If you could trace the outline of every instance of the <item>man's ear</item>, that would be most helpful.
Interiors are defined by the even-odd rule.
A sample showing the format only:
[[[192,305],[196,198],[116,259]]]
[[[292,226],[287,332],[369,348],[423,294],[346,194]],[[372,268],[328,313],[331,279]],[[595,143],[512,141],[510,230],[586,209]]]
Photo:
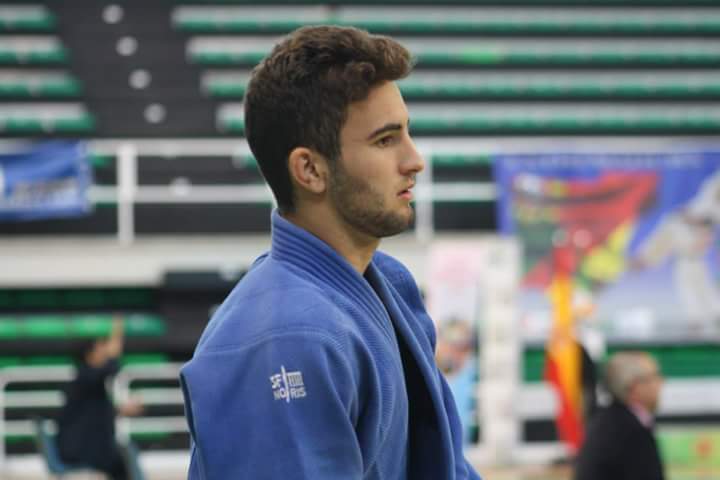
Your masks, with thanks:
[[[299,188],[314,194],[321,194],[327,189],[328,171],[328,166],[327,161],[323,156],[311,149],[304,147],[297,147],[290,152],[288,159],[288,167],[291,178],[294,184]]]

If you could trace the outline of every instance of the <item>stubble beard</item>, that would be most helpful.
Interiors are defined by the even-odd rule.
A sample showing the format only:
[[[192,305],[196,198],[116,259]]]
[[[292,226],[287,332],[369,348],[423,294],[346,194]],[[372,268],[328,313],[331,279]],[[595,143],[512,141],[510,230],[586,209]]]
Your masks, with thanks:
[[[406,216],[399,212],[389,210],[386,206],[382,193],[377,191],[372,185],[362,179],[353,177],[347,174],[340,165],[336,164],[333,169],[331,182],[329,188],[329,195],[336,209],[343,220],[357,230],[361,232],[376,238],[382,238],[392,236],[407,230],[414,220],[414,209],[408,205],[409,212]]]

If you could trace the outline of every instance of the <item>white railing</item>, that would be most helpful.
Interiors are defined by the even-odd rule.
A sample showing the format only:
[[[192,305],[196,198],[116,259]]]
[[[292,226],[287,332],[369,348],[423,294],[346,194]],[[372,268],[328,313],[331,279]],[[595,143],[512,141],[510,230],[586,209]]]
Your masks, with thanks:
[[[136,365],[124,367],[115,378],[113,385],[114,398],[121,404],[129,400],[131,393],[131,383],[137,380],[155,380],[178,379],[181,363],[169,363],[157,365]],[[117,424],[117,434],[119,439],[125,443],[129,440],[132,432],[136,431],[134,427],[142,427],[142,431],[165,432],[186,432],[187,428],[184,416],[173,417],[149,418],[145,417],[135,418],[119,418]],[[170,389],[164,388],[163,393],[167,395],[162,401],[158,401],[157,393],[152,396],[147,396],[146,391],[133,392],[133,396],[137,396],[143,405],[153,404],[183,404],[183,399],[180,389]]]
[[[23,383],[43,381],[70,381],[73,376],[73,371],[72,367],[56,366],[47,366],[45,367],[8,367],[0,370],[0,471],[4,465],[6,456],[5,446],[5,442],[6,433],[19,434],[26,428],[32,432],[30,421],[23,422],[20,431],[18,431],[18,425],[10,432],[8,432],[8,426],[5,419],[5,415],[7,402],[6,395],[6,388],[9,383]]]
[[[10,384],[40,382],[70,382],[74,377],[74,368],[70,366],[26,366],[22,367],[9,367],[0,369],[0,473],[4,468],[6,461],[5,438],[7,434],[18,435],[32,435],[34,431],[31,420],[17,420],[10,422],[6,421],[6,412],[7,408],[30,407],[60,407],[64,400],[63,394],[56,390],[31,391],[27,392],[8,392],[6,387]],[[123,367],[115,378],[112,388],[115,400],[121,403],[131,397],[130,387],[135,380],[157,380],[178,379],[181,363],[168,363],[160,365],[134,365]],[[133,432],[187,432],[184,416],[154,417],[118,418],[118,438],[126,442]],[[183,398],[179,388],[140,388],[132,391],[132,396],[136,398],[144,405],[183,405]]]
[[[140,153],[153,152],[152,148],[140,151],[137,144],[129,142],[115,145],[117,150],[108,152],[115,155],[117,184],[115,187],[101,186],[93,186],[90,193],[93,201],[116,201],[118,210],[117,238],[121,245],[131,245],[135,239],[134,208],[135,203],[153,204],[174,203],[253,203],[268,204],[274,201],[271,191],[267,185],[205,185],[199,186],[188,184],[161,186],[145,186],[138,183],[138,157]],[[422,153],[428,164],[424,170],[417,178],[416,198],[417,214],[415,233],[419,241],[424,242],[430,241],[434,233],[433,210],[433,201],[481,201],[494,199],[495,195],[494,185],[486,182],[434,184],[432,177],[432,152],[426,147]],[[231,151],[220,149],[212,149],[202,153],[209,156],[222,155],[247,155],[250,150],[246,147]],[[169,153],[161,148],[160,153]],[[104,152],[108,147],[99,149]]]

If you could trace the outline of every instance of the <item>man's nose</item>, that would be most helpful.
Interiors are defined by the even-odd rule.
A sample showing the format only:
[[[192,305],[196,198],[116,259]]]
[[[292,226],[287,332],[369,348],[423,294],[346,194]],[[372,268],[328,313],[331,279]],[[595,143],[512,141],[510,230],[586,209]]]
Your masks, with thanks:
[[[420,153],[412,140],[409,140],[409,143],[407,155],[405,161],[403,162],[405,171],[416,174],[424,170],[425,166],[425,161],[423,157]]]

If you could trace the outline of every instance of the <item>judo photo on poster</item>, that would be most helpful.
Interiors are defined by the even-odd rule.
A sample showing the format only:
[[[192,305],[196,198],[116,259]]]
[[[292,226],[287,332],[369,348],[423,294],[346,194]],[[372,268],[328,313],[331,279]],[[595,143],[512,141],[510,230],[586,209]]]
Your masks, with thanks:
[[[501,231],[505,234],[517,234],[524,246],[520,309],[526,334],[529,338],[546,336],[551,316],[547,290],[553,274],[552,253],[555,239],[561,234],[571,244],[574,255],[574,280],[573,309],[577,320],[593,325],[611,338],[664,339],[686,337],[720,338],[720,235],[720,152],[700,152],[676,154],[558,154],[501,156],[496,158],[494,174],[499,187],[498,216]]]

